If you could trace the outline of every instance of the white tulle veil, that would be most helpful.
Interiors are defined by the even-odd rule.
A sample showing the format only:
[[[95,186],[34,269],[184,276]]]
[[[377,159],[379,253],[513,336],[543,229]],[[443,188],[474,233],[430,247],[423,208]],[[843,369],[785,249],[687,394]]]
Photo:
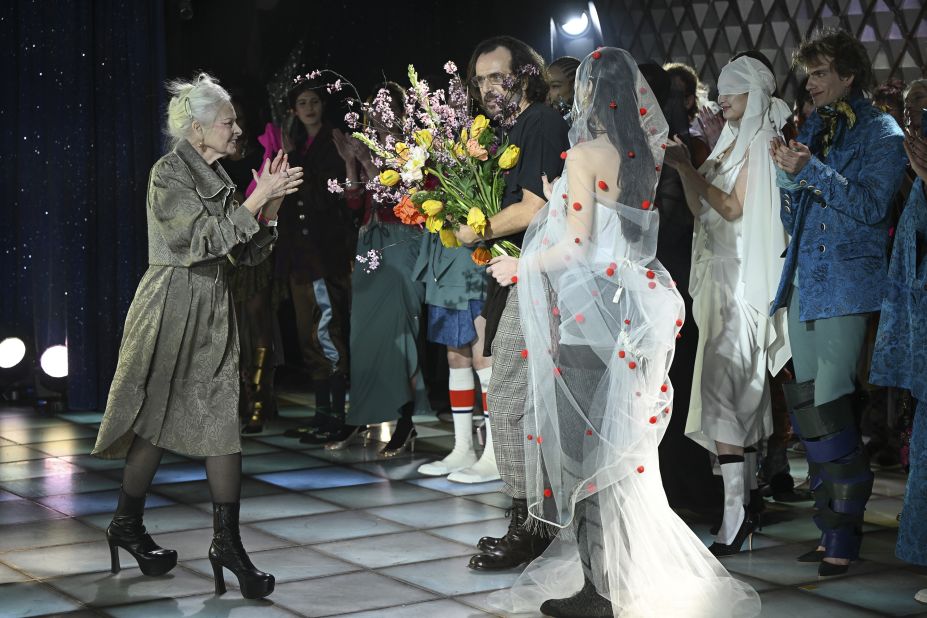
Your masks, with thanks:
[[[585,58],[577,71],[571,143],[563,176],[555,182],[549,203],[535,216],[527,232],[518,271],[518,292],[530,375],[525,425],[528,505],[532,517],[562,530],[547,552],[527,568],[511,589],[494,594],[491,601],[506,612],[536,611],[544,599],[568,597],[584,585],[580,556],[589,564],[596,591],[611,601],[616,616],[749,616],[759,612],[759,598],[749,586],[732,578],[690,529],[670,509],[662,487],[657,449],[672,413],[673,388],[668,379],[676,338],[684,319],[683,302],[668,272],[655,260],[659,215],[652,205],[662,163],[668,128],[658,103],[630,54],[620,49],[602,48]]]

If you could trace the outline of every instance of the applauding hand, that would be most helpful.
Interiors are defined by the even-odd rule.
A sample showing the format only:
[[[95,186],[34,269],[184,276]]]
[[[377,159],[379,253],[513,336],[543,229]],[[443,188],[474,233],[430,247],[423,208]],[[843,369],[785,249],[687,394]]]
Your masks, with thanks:
[[[776,166],[783,171],[792,175],[799,173],[811,159],[811,151],[806,145],[791,139],[787,147],[782,139],[777,137],[771,141],[770,149],[770,153]]]

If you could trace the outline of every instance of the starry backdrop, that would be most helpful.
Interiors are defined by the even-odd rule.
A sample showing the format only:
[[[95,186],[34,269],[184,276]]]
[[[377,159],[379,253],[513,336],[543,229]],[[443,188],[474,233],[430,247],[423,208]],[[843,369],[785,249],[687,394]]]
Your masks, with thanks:
[[[0,94],[0,337],[19,335],[34,352],[66,341],[69,352],[69,406],[77,410],[104,406],[129,303],[147,264],[145,196],[149,168],[166,151],[162,133],[165,79],[206,70],[216,75],[242,105],[251,139],[273,115],[273,96],[297,69],[334,68],[352,79],[363,97],[383,78],[404,82],[407,64],[413,61],[422,76],[443,79],[442,64],[451,58],[463,69],[476,42],[501,32],[523,39],[551,60],[550,17],[588,4],[563,0],[355,2],[294,0],[9,0],[0,4],[0,53],[3,59],[3,87]],[[793,96],[797,78],[788,72],[788,56],[799,39],[822,25],[839,25],[858,35],[874,59],[879,80],[897,76],[908,80],[926,75],[927,3],[918,0],[598,0],[597,7],[605,42],[626,48],[640,61],[685,61],[697,67],[709,85],[732,52],[757,47],[773,59],[786,92]],[[184,6],[192,9],[192,19],[180,18]],[[329,119],[339,121],[339,109],[332,108]]]

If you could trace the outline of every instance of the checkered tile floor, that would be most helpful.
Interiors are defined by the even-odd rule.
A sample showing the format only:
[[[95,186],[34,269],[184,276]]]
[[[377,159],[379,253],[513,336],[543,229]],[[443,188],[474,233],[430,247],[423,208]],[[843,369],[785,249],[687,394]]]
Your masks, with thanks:
[[[71,413],[45,418],[26,408],[0,408],[0,616],[300,616],[455,617],[492,615],[486,595],[513,582],[514,573],[483,574],[465,568],[475,541],[482,535],[504,533],[506,497],[497,492],[498,483],[470,486],[419,476],[416,467],[451,448],[452,428],[430,417],[417,420],[419,436],[416,453],[391,460],[378,459],[378,441],[336,452],[305,446],[280,434],[309,413],[306,398],[291,395],[279,418],[262,434],[244,439],[242,521],[243,540],[257,566],[275,574],[278,586],[268,601],[247,601],[238,596],[233,580],[226,595],[215,597],[206,553],[211,537],[211,510],[202,462],[167,454],[152,487],[145,523],[161,545],[179,550],[180,566],[164,577],[145,578],[134,565],[112,576],[103,533],[116,502],[122,463],[89,457],[100,413]],[[868,511],[863,557],[844,577],[818,579],[815,565],[799,564],[793,558],[812,546],[818,534],[810,520],[810,504],[769,504],[764,529],[754,537],[754,551],[723,559],[730,571],[752,584],[762,595],[764,616],[802,617],[927,616],[927,607],[912,600],[915,590],[927,587],[927,572],[894,559],[896,524],[905,480],[899,472],[879,471]],[[698,535],[709,542],[708,523],[689,522]],[[805,470],[802,460],[794,458],[793,474],[801,478]],[[385,441],[391,429],[384,424],[375,436]],[[132,559],[122,554],[124,567]]]

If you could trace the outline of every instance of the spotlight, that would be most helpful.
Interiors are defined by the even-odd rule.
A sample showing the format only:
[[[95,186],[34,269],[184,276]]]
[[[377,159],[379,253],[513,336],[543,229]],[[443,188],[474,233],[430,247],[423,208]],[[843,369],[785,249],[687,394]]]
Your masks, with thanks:
[[[582,36],[589,28],[590,22],[587,14],[584,10],[579,16],[572,17],[565,22],[561,24],[561,28],[566,35],[573,37]]]
[[[34,364],[29,357],[29,348],[21,338],[14,336],[4,338],[0,343],[0,399],[13,402],[29,398],[32,391],[30,380],[32,376]]]
[[[40,365],[45,374],[52,378],[66,378],[68,374],[68,356],[67,347],[63,345],[55,345],[48,348],[40,357]]]
[[[604,41],[601,24],[599,20],[595,2],[591,1],[587,2],[565,0],[558,3],[550,18],[551,48],[551,59],[563,56],[573,56],[581,59],[598,46],[604,45]]]
[[[0,341],[0,369],[11,369],[15,367],[25,358],[26,350],[25,343],[20,339],[16,337],[9,337]]]

